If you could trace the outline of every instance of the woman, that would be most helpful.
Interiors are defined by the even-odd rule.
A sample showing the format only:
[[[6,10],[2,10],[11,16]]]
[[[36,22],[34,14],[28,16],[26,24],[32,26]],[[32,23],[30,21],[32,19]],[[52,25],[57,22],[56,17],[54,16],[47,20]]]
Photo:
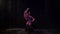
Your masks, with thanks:
[[[29,31],[31,27],[32,22],[34,22],[35,18],[30,15],[30,12],[28,7],[24,12],[24,17],[27,22],[26,23],[26,27],[25,31]]]

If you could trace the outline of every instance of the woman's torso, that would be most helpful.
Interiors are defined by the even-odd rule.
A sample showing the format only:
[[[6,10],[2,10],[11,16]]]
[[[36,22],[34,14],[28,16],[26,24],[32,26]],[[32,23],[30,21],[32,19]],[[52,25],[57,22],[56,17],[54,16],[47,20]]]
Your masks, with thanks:
[[[27,19],[27,25],[31,25],[32,18],[29,16]]]

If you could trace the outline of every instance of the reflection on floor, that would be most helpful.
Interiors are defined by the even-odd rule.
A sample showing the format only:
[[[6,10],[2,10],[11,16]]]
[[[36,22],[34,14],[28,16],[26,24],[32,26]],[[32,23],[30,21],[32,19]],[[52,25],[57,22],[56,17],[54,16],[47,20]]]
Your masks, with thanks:
[[[45,29],[34,29],[34,30],[28,33],[29,34],[56,34],[56,30],[54,29],[47,29],[49,30]],[[27,32],[25,32],[23,28],[15,28],[11,29],[6,29],[5,31],[1,32],[0,33],[1,34],[27,34]]]

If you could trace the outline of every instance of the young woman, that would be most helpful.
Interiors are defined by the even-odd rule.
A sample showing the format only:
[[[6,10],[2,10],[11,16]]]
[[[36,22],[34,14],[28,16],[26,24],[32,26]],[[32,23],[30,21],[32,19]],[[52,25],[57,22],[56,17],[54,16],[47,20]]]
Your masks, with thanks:
[[[32,22],[34,22],[35,18],[30,15],[30,12],[28,7],[24,12],[24,17],[27,22],[26,23],[26,27],[25,31],[29,31],[31,27]]]

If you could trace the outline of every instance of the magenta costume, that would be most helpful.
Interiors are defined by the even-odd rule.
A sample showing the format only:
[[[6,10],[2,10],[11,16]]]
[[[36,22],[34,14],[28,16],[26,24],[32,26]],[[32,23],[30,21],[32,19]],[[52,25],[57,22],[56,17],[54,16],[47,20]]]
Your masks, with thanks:
[[[29,25],[30,27],[32,20],[32,18],[30,17],[28,17],[27,21],[27,25]]]
[[[27,25],[25,31],[28,31],[29,32],[31,28],[29,27],[31,27],[31,23],[32,19],[31,17],[28,17],[27,21]]]

